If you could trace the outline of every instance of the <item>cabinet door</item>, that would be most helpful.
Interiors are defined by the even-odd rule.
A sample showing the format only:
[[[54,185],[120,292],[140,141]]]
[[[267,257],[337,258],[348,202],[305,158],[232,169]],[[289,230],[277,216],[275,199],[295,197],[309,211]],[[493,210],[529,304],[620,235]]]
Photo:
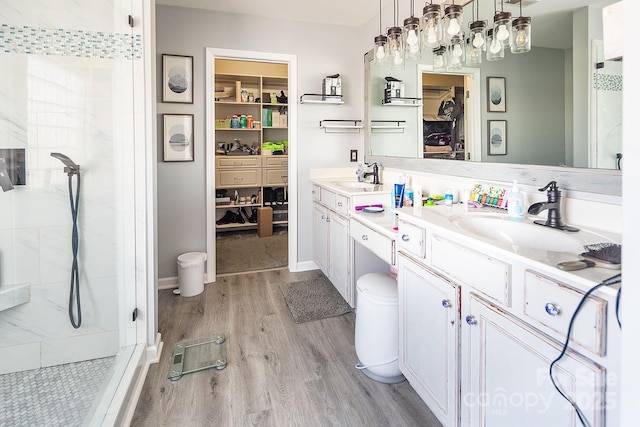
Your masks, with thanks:
[[[442,423],[446,426],[457,426],[459,421],[459,371],[458,364],[459,320],[459,287],[437,276],[401,254],[399,258],[399,273],[398,278],[399,296],[400,332],[399,367],[412,386]]]
[[[549,365],[560,353],[562,345],[471,293],[467,307],[463,309],[463,338],[461,350],[467,359],[463,364],[463,387],[461,399],[464,425],[493,427],[558,426],[569,427],[582,425],[574,410],[555,389],[549,377]],[[554,377],[565,393],[577,402],[590,427],[604,426],[605,369],[585,357],[569,351],[554,368]]]
[[[329,276],[328,267],[328,210],[318,203],[313,203],[313,259],[325,275]]]
[[[349,270],[350,261],[349,238],[348,219],[333,212],[330,212],[329,231],[329,278],[345,300],[352,306],[352,299],[350,281],[350,268]]]

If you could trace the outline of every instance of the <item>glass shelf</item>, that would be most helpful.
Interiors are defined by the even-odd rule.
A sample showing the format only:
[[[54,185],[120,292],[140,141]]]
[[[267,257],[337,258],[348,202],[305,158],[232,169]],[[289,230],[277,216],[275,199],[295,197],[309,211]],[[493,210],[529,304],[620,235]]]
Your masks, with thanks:
[[[342,99],[342,95],[333,95],[311,94],[304,94],[300,96],[300,104],[309,103],[309,104],[313,103],[320,104],[344,104]]]

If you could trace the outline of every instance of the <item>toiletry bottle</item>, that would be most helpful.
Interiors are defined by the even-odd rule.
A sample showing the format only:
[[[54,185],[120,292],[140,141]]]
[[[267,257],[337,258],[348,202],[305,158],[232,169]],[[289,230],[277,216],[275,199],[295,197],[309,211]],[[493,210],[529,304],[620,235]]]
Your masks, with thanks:
[[[238,192],[239,191],[235,190],[234,195],[234,204],[239,204],[239,197]]]
[[[452,190],[448,189],[447,189],[445,194],[444,197],[444,202],[445,206],[452,206],[453,204],[453,195]]]
[[[363,171],[362,166],[359,162],[356,172],[357,180],[358,182],[362,182],[363,180]]]
[[[517,186],[517,182],[515,179],[513,182],[513,186],[507,197],[507,202],[508,218],[513,220],[522,221],[524,220],[523,198],[522,194]]]

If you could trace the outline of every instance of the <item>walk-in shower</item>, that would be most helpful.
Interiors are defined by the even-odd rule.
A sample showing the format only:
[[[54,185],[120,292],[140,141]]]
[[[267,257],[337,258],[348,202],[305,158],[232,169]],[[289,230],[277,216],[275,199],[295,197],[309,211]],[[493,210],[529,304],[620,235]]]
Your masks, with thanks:
[[[79,245],[77,220],[80,196],[80,167],[67,156],[61,153],[53,152],[51,156],[60,160],[65,165],[64,171],[68,176],[68,189],[70,202],[72,222],[72,260],[71,267],[69,297],[68,312],[70,321],[73,327],[77,329],[81,326],[82,318],[79,275],[78,270],[78,245]],[[73,182],[74,175],[77,179],[75,197],[74,199]]]

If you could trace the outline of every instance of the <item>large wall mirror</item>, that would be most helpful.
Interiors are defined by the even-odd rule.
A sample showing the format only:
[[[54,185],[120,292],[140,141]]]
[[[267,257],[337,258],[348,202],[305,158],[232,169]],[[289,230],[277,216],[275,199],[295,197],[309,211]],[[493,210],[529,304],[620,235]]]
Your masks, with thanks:
[[[372,54],[365,55],[365,69],[367,106],[365,118],[369,125],[365,140],[365,154],[386,164],[396,164],[395,158],[412,159],[410,163],[421,167],[428,165],[438,168],[443,159],[464,160],[457,165],[441,166],[451,171],[453,167],[475,175],[488,169],[482,165],[490,163],[499,170],[531,170],[531,164],[553,176],[568,176],[565,187],[583,191],[594,191],[592,182],[604,183],[603,187],[595,190],[620,195],[620,169],[623,165],[622,154],[622,61],[604,61],[603,49],[602,8],[616,1],[572,0],[559,2],[523,2],[523,15],[532,17],[532,48],[530,52],[516,55],[506,51],[504,59],[497,61],[483,61],[481,65],[448,72],[433,72],[433,54],[424,51],[420,60],[407,61],[403,69],[393,69],[390,64],[372,64]],[[403,81],[406,96],[414,96],[423,99],[420,106],[381,105],[387,75]],[[473,1],[464,7],[466,28],[471,19],[473,7],[479,6],[480,18],[492,21],[494,2],[481,2],[475,6]],[[502,105],[494,109],[489,94],[492,83],[502,89]],[[443,107],[448,100],[456,104],[455,117],[446,117]],[[505,3],[504,9],[519,17],[519,6]],[[502,144],[490,144],[495,132],[504,132]],[[397,130],[376,123],[401,123]],[[536,178],[529,181],[535,185]]]

